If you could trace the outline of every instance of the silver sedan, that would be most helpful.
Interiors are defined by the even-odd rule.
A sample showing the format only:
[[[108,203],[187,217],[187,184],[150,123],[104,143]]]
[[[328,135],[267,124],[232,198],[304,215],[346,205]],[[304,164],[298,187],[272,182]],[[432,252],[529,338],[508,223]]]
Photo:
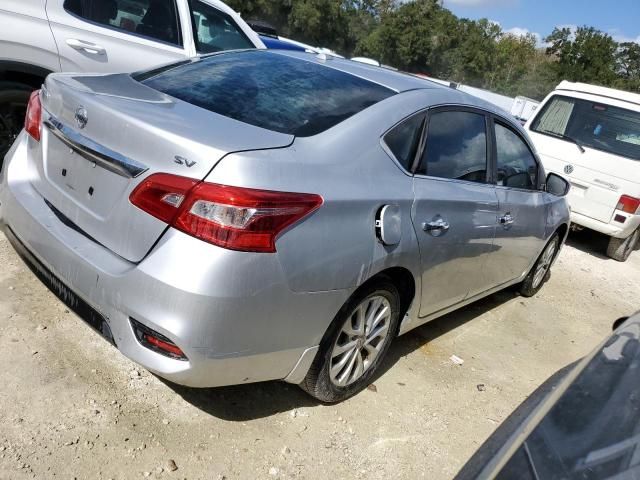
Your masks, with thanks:
[[[560,176],[546,175],[526,134],[509,115],[478,99],[412,76],[351,61],[297,52],[237,51],[217,54],[132,75],[51,75],[31,98],[23,131],[9,152],[0,179],[0,222],[13,245],[44,283],[128,357],[161,377],[187,386],[206,387],[280,379],[299,385],[322,402],[342,401],[367,386],[377,374],[393,338],[446,313],[506,287],[517,285],[524,296],[534,295],[546,281],[568,231],[567,183]]]

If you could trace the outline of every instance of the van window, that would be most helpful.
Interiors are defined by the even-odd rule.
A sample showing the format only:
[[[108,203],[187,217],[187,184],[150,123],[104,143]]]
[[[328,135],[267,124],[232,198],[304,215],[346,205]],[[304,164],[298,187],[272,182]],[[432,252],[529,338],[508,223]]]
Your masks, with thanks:
[[[547,102],[532,124],[532,131],[570,141],[574,141],[583,146],[594,149],[636,160],[640,160],[640,113],[592,101],[556,95]]]
[[[169,95],[212,112],[252,125],[278,132],[303,137],[312,136],[328,129],[382,100],[396,94],[393,90],[334,68],[268,51],[254,49],[217,54],[148,77],[144,74],[134,76],[148,86]]]

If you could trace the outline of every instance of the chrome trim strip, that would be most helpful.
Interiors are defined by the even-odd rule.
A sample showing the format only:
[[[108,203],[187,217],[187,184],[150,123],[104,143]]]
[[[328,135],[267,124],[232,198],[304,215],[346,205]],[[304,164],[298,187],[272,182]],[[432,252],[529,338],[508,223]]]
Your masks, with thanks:
[[[147,171],[149,167],[141,163],[126,157],[97,143],[66,126],[51,115],[43,123],[51,132],[54,135],[66,145],[88,160],[103,168],[126,178],[134,178]]]

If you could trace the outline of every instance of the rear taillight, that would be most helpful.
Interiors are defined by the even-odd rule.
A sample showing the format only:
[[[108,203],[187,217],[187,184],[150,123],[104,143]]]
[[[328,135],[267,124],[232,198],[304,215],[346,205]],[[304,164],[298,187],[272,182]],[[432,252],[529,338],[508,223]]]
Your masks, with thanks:
[[[182,231],[197,238],[228,249],[255,252],[276,252],[275,242],[279,234],[285,229],[310,214],[322,205],[322,197],[314,194],[281,192],[235,187],[202,182],[198,183],[190,179],[166,174],[154,174],[139,185],[131,195],[130,199],[133,204]]]
[[[27,108],[25,118],[25,122],[24,127],[26,131],[31,137],[37,141],[40,141],[41,135],[41,123],[42,109],[40,99],[40,90],[36,90],[31,94]]]
[[[179,209],[188,193],[198,182],[197,180],[168,174],[159,173],[152,175],[139,184],[130,196],[131,203],[153,216],[171,225]]]
[[[622,195],[615,209],[631,214],[637,213],[640,208],[640,199],[626,195]]]

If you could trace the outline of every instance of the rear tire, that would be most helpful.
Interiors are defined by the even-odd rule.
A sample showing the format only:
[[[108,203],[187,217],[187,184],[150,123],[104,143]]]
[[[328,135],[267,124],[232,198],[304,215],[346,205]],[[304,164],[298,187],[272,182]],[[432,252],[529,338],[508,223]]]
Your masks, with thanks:
[[[401,304],[397,288],[390,280],[385,278],[369,285],[358,291],[341,309],[330,326],[322,341],[318,352],[306,377],[300,386],[313,397],[325,403],[333,403],[342,401],[358,393],[368,386],[376,374],[398,330]]]
[[[544,284],[549,280],[551,273],[551,267],[560,250],[561,244],[560,235],[556,232],[549,241],[531,270],[521,285],[519,291],[522,296],[527,297],[531,297],[537,294]]]
[[[625,262],[639,243],[640,239],[640,228],[634,231],[629,237],[622,239],[611,237],[607,249],[607,256],[619,262]]]
[[[24,119],[29,98],[33,88],[24,84],[13,82],[0,82],[0,169],[5,155],[22,129],[24,124]]]

